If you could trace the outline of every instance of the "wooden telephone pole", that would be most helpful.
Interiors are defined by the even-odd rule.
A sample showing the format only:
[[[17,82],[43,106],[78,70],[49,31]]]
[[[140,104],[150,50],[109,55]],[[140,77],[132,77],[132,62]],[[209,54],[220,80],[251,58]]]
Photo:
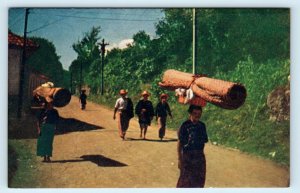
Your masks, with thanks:
[[[24,86],[25,72],[26,54],[27,36],[27,25],[29,12],[29,8],[26,8],[25,11],[25,18],[24,31],[23,44],[23,48],[22,59],[20,67],[20,74],[19,78],[20,78],[18,101],[17,117],[20,118],[22,117],[23,101],[23,95],[24,89],[23,91]]]
[[[198,53],[197,55],[198,46],[197,41],[198,43],[198,35],[197,37],[198,28],[197,19],[196,8],[193,8],[193,74],[197,74],[197,70],[196,68],[198,65]]]
[[[102,60],[101,73],[101,95],[105,94],[104,93],[104,59],[105,53],[106,49],[105,51],[105,46],[109,45],[110,44],[103,42],[105,41],[103,38],[102,43],[97,44],[100,45],[100,48],[102,56]]]

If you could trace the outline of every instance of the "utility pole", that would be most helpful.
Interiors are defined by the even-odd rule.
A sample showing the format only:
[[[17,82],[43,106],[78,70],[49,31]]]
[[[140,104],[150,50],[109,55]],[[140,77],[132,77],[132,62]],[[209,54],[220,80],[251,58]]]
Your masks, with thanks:
[[[105,40],[103,38],[102,43],[100,43],[98,44],[102,47],[100,47],[102,56],[102,60],[101,73],[101,95],[105,94],[104,93],[104,60],[105,50],[105,46],[109,45],[108,43],[104,43]]]
[[[82,87],[82,62],[80,59],[80,82],[79,95],[81,93]]]
[[[24,86],[25,72],[26,54],[27,36],[27,25],[29,12],[29,8],[26,8],[25,11],[25,18],[24,31],[23,42],[23,46],[22,59],[20,67],[20,74],[19,78],[20,78],[18,101],[17,117],[20,118],[22,117],[23,99],[23,90]]]
[[[71,69],[70,71],[70,89],[72,95],[73,93],[73,74]]]
[[[197,70],[196,68],[198,65],[198,56],[197,52],[198,48],[197,41],[198,43],[198,35],[197,37],[198,28],[197,19],[196,8],[193,8],[193,74],[197,74]]]

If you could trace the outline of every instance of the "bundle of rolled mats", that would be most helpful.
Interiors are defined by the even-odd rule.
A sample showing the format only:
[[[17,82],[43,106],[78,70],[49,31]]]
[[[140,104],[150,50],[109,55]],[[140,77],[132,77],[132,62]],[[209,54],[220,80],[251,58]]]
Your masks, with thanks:
[[[198,98],[222,108],[227,109],[236,109],[243,105],[245,101],[247,94],[246,88],[240,83],[236,83],[217,79],[207,77],[206,75],[196,75],[175,70],[169,69],[164,72],[163,76],[162,81],[158,83],[160,87],[165,89],[174,91],[180,89],[190,90],[194,93],[194,98]]]

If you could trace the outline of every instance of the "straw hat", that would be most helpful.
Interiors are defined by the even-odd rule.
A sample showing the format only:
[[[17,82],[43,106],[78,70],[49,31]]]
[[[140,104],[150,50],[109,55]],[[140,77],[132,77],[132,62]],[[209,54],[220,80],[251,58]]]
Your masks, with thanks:
[[[160,99],[165,98],[167,99],[168,97],[168,95],[164,93],[160,95]]]
[[[149,92],[145,90],[145,91],[142,92],[141,96],[146,96],[144,95],[150,96],[150,93]]]
[[[125,89],[121,89],[119,92],[120,95],[127,94],[127,91]]]

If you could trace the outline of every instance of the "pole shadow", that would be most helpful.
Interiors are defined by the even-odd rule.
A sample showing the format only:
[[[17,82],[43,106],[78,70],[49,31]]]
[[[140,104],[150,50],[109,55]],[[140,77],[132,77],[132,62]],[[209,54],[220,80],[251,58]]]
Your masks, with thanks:
[[[82,162],[89,161],[99,166],[100,167],[121,167],[128,166],[127,164],[111,159],[101,155],[83,155],[80,157],[81,159],[63,160],[54,160],[48,163],[66,163]]]

